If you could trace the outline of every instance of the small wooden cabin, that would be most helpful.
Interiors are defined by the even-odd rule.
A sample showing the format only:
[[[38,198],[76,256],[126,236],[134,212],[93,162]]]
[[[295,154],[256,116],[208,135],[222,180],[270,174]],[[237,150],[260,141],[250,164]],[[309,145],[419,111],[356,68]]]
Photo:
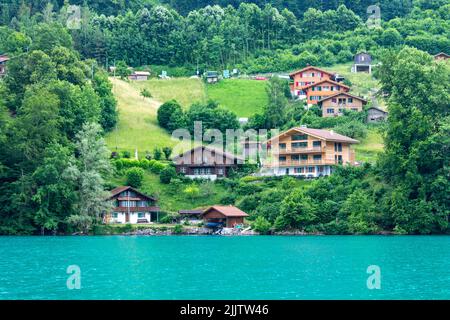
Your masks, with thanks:
[[[205,74],[205,79],[208,84],[214,84],[218,82],[219,80],[219,73],[216,71],[207,71]]]
[[[202,215],[204,221],[207,226],[210,225],[214,226],[218,225],[229,228],[232,228],[238,225],[242,225],[244,222],[244,218],[248,217],[248,214],[247,214],[238,208],[233,206],[223,206],[215,205],[205,210]]]
[[[144,71],[135,71],[129,76],[129,80],[136,81],[147,81],[150,75],[150,72]]]
[[[374,107],[370,107],[368,110],[367,122],[369,123],[373,123],[377,122],[384,121],[387,119],[388,114],[389,113],[379,108]]]
[[[437,54],[434,57],[434,59],[439,61],[444,60],[448,60],[450,57],[450,55],[447,54],[443,52],[441,52]]]

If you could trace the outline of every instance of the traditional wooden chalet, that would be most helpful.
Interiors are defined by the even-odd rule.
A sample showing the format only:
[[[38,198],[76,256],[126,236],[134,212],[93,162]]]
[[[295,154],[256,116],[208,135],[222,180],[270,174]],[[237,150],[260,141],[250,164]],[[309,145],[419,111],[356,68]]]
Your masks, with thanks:
[[[279,176],[284,175],[302,176],[311,178],[330,175],[335,165],[342,164],[355,165],[355,154],[350,145],[359,143],[359,141],[353,139],[336,133],[332,131],[302,127],[297,127],[288,130],[273,138],[268,141],[271,157],[265,161],[262,174]]]
[[[363,110],[363,106],[367,104],[366,100],[360,97],[351,94],[346,92],[340,92],[333,95],[326,97],[319,101],[319,105],[322,110],[322,116],[325,117],[339,116],[343,115],[344,110],[361,112]]]
[[[443,52],[441,52],[437,54],[434,57],[434,59],[439,61],[442,60],[446,60],[450,58],[450,55],[447,54]]]
[[[215,228],[220,227],[233,228],[244,223],[244,218],[248,217],[248,214],[247,214],[238,208],[233,206],[223,206],[215,205],[205,210],[202,215],[205,226]]]
[[[8,60],[9,62],[9,57],[6,55],[0,55],[0,77],[2,77],[6,75],[6,66]]]
[[[302,90],[306,87],[312,84],[325,80],[333,80],[334,74],[331,72],[312,66],[308,66],[304,68],[291,73],[289,76],[292,81],[291,86],[291,91],[294,96],[302,97]]]
[[[155,198],[144,194],[137,190],[129,186],[117,187],[111,191],[111,195],[108,200],[112,201],[114,206],[111,213],[106,214],[104,219],[106,223],[129,223],[133,224],[140,223],[148,223],[159,220],[159,216],[160,208],[156,205],[157,201]]]
[[[180,155],[173,157],[173,161],[175,165],[177,172],[183,174],[187,177],[192,178],[207,179],[214,180],[218,178],[226,177],[231,169],[236,168],[245,162],[242,158],[219,149],[206,146],[199,146],[188,151]]]
[[[350,87],[332,80],[323,80],[316,83],[304,87],[300,93],[300,97],[305,97],[307,102],[308,106],[316,105],[322,100],[337,93],[342,92],[348,92],[350,89]]]
[[[130,75],[128,76],[129,80],[136,81],[144,81],[148,80],[149,76],[150,76],[150,72],[144,71],[135,71]]]
[[[388,113],[388,112],[376,107],[372,107],[368,109],[368,113],[367,120],[368,123],[372,123],[384,121],[387,119]]]
[[[362,52],[357,54],[354,56],[354,63],[352,67],[351,71],[355,73],[361,72],[365,72],[370,74],[372,71],[372,67],[371,62],[372,64],[372,59],[371,55],[366,52]]]

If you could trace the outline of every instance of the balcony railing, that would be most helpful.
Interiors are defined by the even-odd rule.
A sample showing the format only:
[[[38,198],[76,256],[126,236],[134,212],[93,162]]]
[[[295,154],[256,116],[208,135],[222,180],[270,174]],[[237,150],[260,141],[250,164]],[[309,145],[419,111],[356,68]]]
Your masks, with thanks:
[[[317,147],[308,147],[304,148],[300,147],[282,148],[273,149],[273,153],[283,154],[300,153],[319,153],[326,152],[326,147],[324,146],[319,146]]]

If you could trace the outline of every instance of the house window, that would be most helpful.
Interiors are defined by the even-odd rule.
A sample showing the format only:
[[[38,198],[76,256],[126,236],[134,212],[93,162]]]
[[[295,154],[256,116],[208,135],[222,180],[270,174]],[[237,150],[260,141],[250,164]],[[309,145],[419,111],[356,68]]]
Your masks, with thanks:
[[[313,141],[313,147],[321,147],[322,143],[321,145],[321,141]]]
[[[318,167],[318,172],[320,172],[320,173],[324,171],[324,168],[321,166]]]
[[[294,168],[294,173],[300,174],[298,173],[304,173],[305,169],[304,171],[304,167],[296,167],[298,168]]]
[[[315,167],[308,167],[308,173],[314,173],[315,171]]]
[[[358,109],[356,108],[351,108],[352,111],[358,111]]]
[[[280,143],[279,145],[280,149],[286,149],[286,143]]]
[[[332,102],[335,103],[337,102],[337,99],[336,98],[332,98]]]
[[[293,135],[291,139],[294,141],[307,140],[307,135]]]
[[[320,86],[318,86],[317,89],[317,91],[322,91],[322,87]]]
[[[351,103],[353,103],[353,98],[348,98],[348,102]]]
[[[336,143],[334,144],[335,148],[335,152],[342,152],[342,143]]]
[[[300,158],[299,155],[292,155],[291,158],[292,161],[299,161]]]
[[[279,161],[283,162],[286,161],[286,156],[280,156],[279,159]]]
[[[314,155],[313,158],[316,162],[317,161],[322,160],[322,155]]]
[[[184,174],[186,173],[186,167],[180,167],[180,172]]]
[[[118,218],[118,214],[119,213],[115,212],[112,214],[112,218],[117,219]]]
[[[141,212],[138,213],[138,218],[145,218],[145,213]]]
[[[302,161],[307,161],[308,159],[308,155],[301,155],[300,158]]]
[[[294,142],[296,143],[292,143],[292,148],[307,148],[308,144],[307,142]]]
[[[341,164],[343,162],[342,155],[335,155],[335,162]]]
[[[219,168],[217,171],[217,172],[219,175],[223,175],[224,173],[224,172],[223,168]]]
[[[327,109],[327,114],[334,114],[334,109],[330,108]]]

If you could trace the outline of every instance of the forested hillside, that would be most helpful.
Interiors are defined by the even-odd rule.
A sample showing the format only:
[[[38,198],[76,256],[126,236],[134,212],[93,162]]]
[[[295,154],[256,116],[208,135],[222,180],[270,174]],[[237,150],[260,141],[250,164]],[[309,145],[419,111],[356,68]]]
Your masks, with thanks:
[[[325,66],[350,61],[357,51],[369,51],[375,58],[379,57],[383,48],[390,48],[406,44],[433,54],[450,51],[449,1],[445,0],[433,1],[414,1],[414,6],[407,0],[380,1],[381,26],[373,28],[367,24],[369,1],[254,1],[258,4],[239,1],[169,1],[169,6],[154,5],[154,1],[135,0],[111,2],[90,1],[87,7],[83,1],[73,1],[83,6],[80,11],[81,23],[78,29],[71,30],[75,47],[85,58],[95,58],[102,66],[123,60],[130,66],[157,65],[185,66],[188,70],[186,75],[193,75],[198,66],[201,70],[209,68],[239,68],[247,72],[270,72],[291,70],[308,64]],[[34,1],[26,5],[19,1],[3,1],[0,22],[16,30],[29,28],[34,24],[41,22],[59,21],[63,24],[73,16],[61,2]],[[0,47],[1,52],[9,49]]]
[[[8,54],[7,72],[0,81],[0,234],[29,234],[54,232],[91,231],[93,226],[101,224],[102,213],[109,210],[107,190],[125,183],[156,193],[163,192],[164,208],[174,210],[186,205],[235,204],[250,214],[248,221],[265,226],[264,230],[300,230],[329,233],[447,233],[450,208],[449,157],[450,68],[448,62],[435,60],[431,54],[450,51],[450,4],[448,0],[422,1],[380,1],[382,24],[374,28],[366,24],[367,1],[266,1],[262,4],[220,1],[218,5],[202,7],[206,2],[171,1],[168,5],[145,0],[123,1],[82,1],[80,25],[66,24],[72,18],[66,1],[3,1],[0,8],[0,54]],[[320,66],[348,65],[356,52],[369,51],[375,60],[375,79],[371,78],[359,90],[379,89],[389,112],[388,121],[376,128],[382,132],[385,146],[377,160],[354,167],[338,166],[334,175],[306,182],[291,177],[262,179],[249,175],[256,172],[256,166],[249,165],[216,184],[192,181],[177,174],[169,161],[172,150],[163,142],[176,127],[192,130],[194,121],[204,121],[204,129],[240,128],[236,114],[229,110],[241,107],[220,92],[226,81],[207,91],[208,95],[228,105],[228,109],[213,101],[189,102],[190,106],[174,101],[151,101],[151,80],[140,86],[114,80],[122,114],[118,114],[117,103],[106,68],[117,63],[122,79],[127,80],[127,66],[157,70],[176,70],[187,76],[193,75],[196,70],[238,68],[244,73],[287,71],[301,68],[309,64]],[[341,117],[322,117],[319,108],[305,108],[302,101],[293,101],[287,81],[274,77],[268,82],[262,107],[252,110],[247,129],[285,129],[306,124],[312,128],[326,128],[353,137],[366,132],[365,113],[351,112]],[[146,159],[132,161],[127,136],[118,136],[117,123],[138,141],[148,133],[157,147],[145,154]],[[177,90],[177,80],[154,80],[165,81],[163,90]],[[116,150],[107,150],[104,138],[108,133],[108,143],[121,147]],[[235,90],[228,86],[228,96],[236,96]],[[155,96],[168,97],[167,93],[155,92]]]

